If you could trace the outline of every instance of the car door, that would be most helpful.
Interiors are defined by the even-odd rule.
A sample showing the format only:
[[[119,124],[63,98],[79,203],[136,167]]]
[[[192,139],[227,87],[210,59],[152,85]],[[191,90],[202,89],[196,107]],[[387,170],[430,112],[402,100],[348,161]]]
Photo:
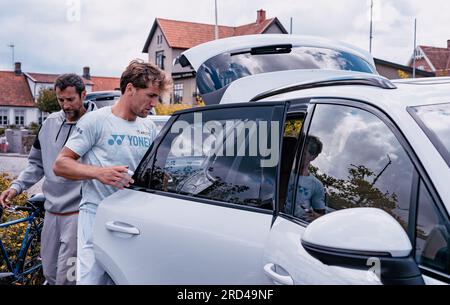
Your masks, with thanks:
[[[205,107],[180,112],[171,119],[136,171],[134,187],[118,192],[104,200],[98,209],[94,232],[95,255],[116,284],[271,284],[261,267],[264,249],[273,220],[279,137],[285,110],[285,103],[247,103],[228,106]]]
[[[411,241],[414,241],[415,224],[411,208],[416,204],[414,193],[418,175],[407,151],[405,142],[386,120],[388,119],[377,110],[361,103],[335,99],[316,99],[311,101],[310,111],[303,130],[301,144],[298,148],[296,161],[294,162],[285,200],[279,203],[278,215],[270,232],[263,260],[263,266],[269,278],[280,284],[380,284],[380,280],[373,274],[377,267],[375,262],[367,261],[367,270],[328,266],[308,254],[301,243],[307,225],[325,213],[332,213],[337,210],[360,207],[372,207],[384,210],[396,219],[410,236]],[[351,235],[347,237],[352,242]]]

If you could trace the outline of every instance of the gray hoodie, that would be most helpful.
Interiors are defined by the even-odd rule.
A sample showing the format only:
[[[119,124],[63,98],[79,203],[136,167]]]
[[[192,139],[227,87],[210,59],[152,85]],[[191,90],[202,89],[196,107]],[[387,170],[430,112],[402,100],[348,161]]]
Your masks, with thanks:
[[[75,127],[76,123],[67,122],[63,110],[51,114],[44,122],[41,127],[29,154],[27,167],[22,171],[17,179],[13,181],[11,187],[20,193],[26,190],[45,177],[42,190],[46,198],[45,207],[46,211],[53,213],[69,213],[78,211],[81,198],[81,181],[68,180],[61,177],[57,177],[53,171],[53,165],[58,155],[64,146]],[[95,103],[90,102],[86,102],[85,107],[88,112],[96,109]]]

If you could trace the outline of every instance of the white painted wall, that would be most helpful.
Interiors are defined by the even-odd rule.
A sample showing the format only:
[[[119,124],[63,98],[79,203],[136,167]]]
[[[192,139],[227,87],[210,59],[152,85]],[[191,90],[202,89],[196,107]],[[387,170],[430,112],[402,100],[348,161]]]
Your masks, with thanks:
[[[39,123],[39,118],[41,117],[41,113],[42,113],[38,108],[30,107],[11,107],[1,106],[0,110],[6,110],[7,112],[9,125],[15,125],[15,119],[16,111],[24,111],[24,125],[27,126],[31,124],[32,122]],[[44,114],[43,116],[44,118],[48,115]],[[0,125],[0,126],[5,127],[5,126]]]

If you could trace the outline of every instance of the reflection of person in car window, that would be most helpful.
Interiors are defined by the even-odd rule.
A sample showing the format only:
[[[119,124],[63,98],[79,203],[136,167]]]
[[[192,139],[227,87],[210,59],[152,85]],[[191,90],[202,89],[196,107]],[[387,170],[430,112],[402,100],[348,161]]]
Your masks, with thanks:
[[[306,140],[306,145],[302,160],[297,188],[296,201],[294,213],[295,216],[301,218],[311,220],[315,219],[325,214],[326,210],[324,187],[320,180],[310,174],[309,170],[310,164],[322,151],[323,145],[319,138],[312,136],[308,136]]]

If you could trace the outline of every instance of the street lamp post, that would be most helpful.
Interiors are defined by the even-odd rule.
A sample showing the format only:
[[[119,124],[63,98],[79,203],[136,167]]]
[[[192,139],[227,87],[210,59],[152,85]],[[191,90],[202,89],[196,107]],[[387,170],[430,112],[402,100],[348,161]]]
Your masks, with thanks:
[[[217,40],[219,37],[218,20],[217,4],[217,0],[215,0],[215,39]]]
[[[371,0],[371,4],[370,19],[370,37],[369,48],[369,52],[372,53],[372,48],[373,32],[373,0]]]

